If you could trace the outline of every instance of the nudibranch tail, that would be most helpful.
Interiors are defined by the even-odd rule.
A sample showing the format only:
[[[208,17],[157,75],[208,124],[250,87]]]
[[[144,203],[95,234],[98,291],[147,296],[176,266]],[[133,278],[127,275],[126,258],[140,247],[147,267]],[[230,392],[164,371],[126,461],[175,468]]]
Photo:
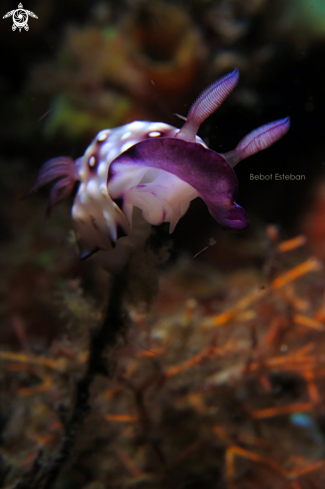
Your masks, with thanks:
[[[238,83],[239,77],[239,72],[236,68],[234,71],[219,79],[202,92],[202,93],[193,104],[190,109],[185,123],[176,136],[177,138],[193,142],[195,141],[195,137],[201,124],[220,106],[229,95]]]
[[[230,165],[234,166],[242,160],[256,153],[269,147],[286,134],[290,127],[290,118],[288,117],[264,125],[254,130],[244,137],[238,144],[234,150],[224,154],[225,158]]]
[[[51,189],[47,210],[47,214],[49,214],[54,206],[69,197],[73,189],[75,182],[79,180],[75,162],[71,157],[57,157],[46,162],[40,169],[35,182],[31,189],[27,192],[26,197],[27,197],[32,193],[36,191],[43,186],[55,180],[58,180]]]

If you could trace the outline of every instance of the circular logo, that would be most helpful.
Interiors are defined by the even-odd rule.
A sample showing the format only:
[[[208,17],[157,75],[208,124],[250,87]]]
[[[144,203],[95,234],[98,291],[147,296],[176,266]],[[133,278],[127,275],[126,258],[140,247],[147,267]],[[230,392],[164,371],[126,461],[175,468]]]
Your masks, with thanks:
[[[13,15],[13,27],[21,29],[21,28],[25,28],[27,31],[28,29],[28,15],[25,9],[16,9]]]

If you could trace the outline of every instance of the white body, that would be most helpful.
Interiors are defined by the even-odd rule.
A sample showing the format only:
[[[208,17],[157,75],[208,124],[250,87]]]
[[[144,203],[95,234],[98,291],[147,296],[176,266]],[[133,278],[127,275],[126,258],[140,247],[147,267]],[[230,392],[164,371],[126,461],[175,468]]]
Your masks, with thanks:
[[[124,174],[123,178],[113,184],[107,183],[109,167],[114,159],[132,146],[148,138],[167,137],[175,137],[179,129],[168,124],[143,121],[136,121],[113,129],[102,130],[87,149],[83,157],[76,160],[77,171],[80,184],[72,209],[72,214],[77,235],[82,243],[85,255],[99,248],[106,250],[112,248],[112,243],[116,242],[118,235],[118,226],[126,234],[130,234],[132,223],[133,206],[140,208],[146,221],[155,225],[165,222],[170,222],[170,232],[172,232],[178,221],[185,213],[189,206],[189,202],[199,195],[194,188],[174,175],[165,171],[151,168],[130,168]],[[119,207],[113,199],[119,196],[123,191],[123,206]],[[207,147],[201,138],[196,136],[195,142]]]

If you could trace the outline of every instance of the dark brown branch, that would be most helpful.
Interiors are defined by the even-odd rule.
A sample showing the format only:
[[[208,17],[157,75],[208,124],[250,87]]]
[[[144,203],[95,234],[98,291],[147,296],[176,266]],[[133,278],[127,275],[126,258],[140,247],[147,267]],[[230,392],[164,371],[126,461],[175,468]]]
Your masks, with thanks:
[[[69,458],[84,420],[85,416],[89,410],[90,389],[94,379],[97,374],[101,374],[107,376],[113,376],[113,369],[104,358],[104,353],[107,347],[113,348],[117,343],[120,334],[126,326],[127,321],[123,306],[124,293],[127,287],[127,268],[121,274],[113,278],[108,306],[105,317],[100,328],[93,333],[90,342],[90,348],[87,366],[84,376],[76,383],[76,393],[74,407],[70,418],[65,425],[65,433],[59,450],[56,456],[48,461],[42,461],[43,457],[41,453],[37,456],[31,469],[24,475],[23,479],[16,484],[14,489],[50,489],[58,476],[65,463]]]

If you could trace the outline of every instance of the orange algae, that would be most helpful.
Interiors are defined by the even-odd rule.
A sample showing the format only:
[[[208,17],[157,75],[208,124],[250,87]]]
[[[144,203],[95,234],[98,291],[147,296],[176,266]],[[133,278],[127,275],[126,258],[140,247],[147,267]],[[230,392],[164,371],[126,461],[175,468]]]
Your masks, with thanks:
[[[294,489],[313,487],[325,479],[325,447],[319,422],[323,417],[325,364],[324,345],[324,296],[315,285],[323,275],[321,263],[312,257],[307,258],[303,247],[305,239],[300,237],[274,245],[278,253],[284,253],[281,267],[270,281],[257,274],[255,291],[251,289],[251,278],[248,288],[238,300],[233,301],[235,284],[230,273],[224,275],[224,299],[217,313],[211,314],[202,296],[190,295],[182,301],[184,293],[182,272],[176,267],[165,274],[161,291],[151,313],[144,314],[130,313],[133,321],[127,345],[116,351],[117,368],[113,379],[97,378],[93,389],[91,409],[81,433],[82,444],[76,447],[75,471],[82,462],[95,480],[116,487],[128,487],[135,484],[144,487],[160,488],[171,487],[175,477],[185,487],[201,487],[205,480],[216,482],[210,486],[230,489],[280,487]],[[48,358],[25,352],[0,352],[0,360],[5,372],[23,371],[38,378],[37,385],[28,387],[16,386],[15,396],[43,406],[65,397],[66,382],[83,369],[88,352],[71,353],[64,347],[57,346]],[[30,427],[25,443],[29,443],[31,452],[34,443],[55,449],[61,427],[58,411],[56,421],[44,407],[41,415],[42,426],[35,422],[40,413],[30,412],[25,421]],[[103,465],[99,473],[93,472],[91,458],[83,453],[82,446],[91,439],[103,441],[92,448],[92,455]],[[314,431],[294,426],[292,415],[305,415]],[[286,266],[286,257],[299,247],[296,265]],[[175,300],[174,308],[164,310],[164,303]],[[33,464],[35,455],[25,459],[25,464]],[[260,282],[267,284],[261,291]]]

